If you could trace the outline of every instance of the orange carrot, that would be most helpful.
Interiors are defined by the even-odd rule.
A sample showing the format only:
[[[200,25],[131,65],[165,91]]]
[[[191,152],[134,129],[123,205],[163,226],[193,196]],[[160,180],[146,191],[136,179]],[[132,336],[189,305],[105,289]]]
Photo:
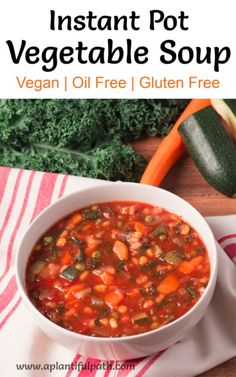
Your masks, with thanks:
[[[74,308],[70,308],[69,310],[65,312],[64,316],[67,317],[74,316],[72,315],[76,314],[76,309]]]
[[[186,275],[190,273],[194,270],[194,266],[189,262],[187,261],[183,261],[178,267],[179,271]]]
[[[104,293],[107,289],[107,286],[104,284],[99,284],[94,286],[94,290],[100,293]]]
[[[199,255],[201,256],[198,256],[196,257],[191,260],[191,265],[194,267],[196,267],[203,262],[203,256]]]
[[[91,255],[95,250],[96,252],[97,247],[95,246],[90,246],[86,248],[85,251],[87,255]]]
[[[82,283],[83,284],[77,284],[70,287],[68,289],[66,292],[65,296],[66,300],[72,300],[74,298],[74,294],[77,292],[78,292],[82,290],[86,287],[86,285]]]
[[[130,297],[135,297],[133,298],[137,297],[141,297],[139,296],[141,295],[139,290],[134,289],[130,291],[125,292],[127,293],[125,294]]]
[[[73,224],[77,224],[83,220],[81,219],[83,219],[81,214],[75,213],[72,217],[71,221],[72,221]]]
[[[179,284],[178,279],[174,276],[176,275],[170,274],[159,284],[158,288],[157,288],[160,293],[164,294],[168,294],[173,292],[177,290],[179,286]]]
[[[94,274],[100,277],[103,283],[107,285],[112,285],[113,281],[114,281],[114,277],[107,272],[106,271],[98,270],[93,270],[93,274]]]
[[[108,273],[105,271],[104,272],[103,271],[101,275],[100,275],[104,283],[105,284],[110,285],[112,284],[114,280],[113,276],[112,276]]]
[[[203,255],[202,257],[201,255],[194,258],[190,261],[183,261],[178,267],[179,270],[184,274],[188,274],[192,272],[195,268],[196,267],[203,262]]]
[[[70,252],[66,252],[62,257],[61,259],[62,263],[62,265],[66,265],[70,263],[72,259],[72,256],[68,253]]]
[[[164,138],[159,147],[153,156],[146,168],[141,179],[141,183],[155,186],[159,186],[162,181],[170,169],[180,157],[184,151],[185,148],[180,135],[178,132],[178,128],[182,122],[196,112],[210,105],[211,103],[209,99],[193,99],[188,105],[176,122],[169,134]]]
[[[148,232],[149,232],[149,228],[144,225],[141,223],[136,221],[134,225],[136,231],[139,231],[145,234]]]
[[[113,308],[113,307],[118,305],[123,299],[124,297],[122,293],[118,291],[115,291],[108,293],[104,296],[104,300],[109,307]]]
[[[120,260],[128,260],[129,256],[129,250],[126,244],[123,242],[119,240],[116,240],[114,244],[113,249],[114,253],[117,255]]]
[[[85,231],[89,230],[93,225],[92,221],[91,223],[89,223],[83,226],[82,230]]]

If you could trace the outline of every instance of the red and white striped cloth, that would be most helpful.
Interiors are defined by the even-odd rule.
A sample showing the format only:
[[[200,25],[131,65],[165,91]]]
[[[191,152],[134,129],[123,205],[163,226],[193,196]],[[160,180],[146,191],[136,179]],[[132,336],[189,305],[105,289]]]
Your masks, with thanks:
[[[88,359],[78,355],[49,339],[35,324],[21,300],[16,284],[14,269],[15,250],[20,238],[32,220],[47,206],[61,196],[76,190],[96,184],[109,184],[106,182],[83,178],[13,169],[0,167],[0,371],[0,375],[6,377],[16,377],[21,376],[32,377],[36,376],[45,377],[73,377],[77,376],[116,377],[188,377],[195,376],[236,355],[236,265],[231,261],[236,261],[236,216],[213,217],[207,219],[219,243],[219,274],[215,294],[208,310],[204,318],[194,330],[182,341],[159,354],[125,363],[121,362],[117,364],[116,370],[103,370],[101,361]],[[68,364],[80,362],[98,369],[92,372],[88,369],[77,370],[77,368],[68,370]],[[111,365],[115,368],[115,361]]]

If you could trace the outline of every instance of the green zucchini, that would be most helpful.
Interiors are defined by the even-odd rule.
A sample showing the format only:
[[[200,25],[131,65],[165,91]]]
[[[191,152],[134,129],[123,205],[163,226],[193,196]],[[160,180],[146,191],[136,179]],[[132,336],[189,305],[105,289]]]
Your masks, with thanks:
[[[132,319],[133,323],[139,324],[143,324],[141,323],[148,321],[149,319],[148,315],[144,312],[139,312],[141,313],[138,313],[132,316]]]
[[[149,235],[153,238],[157,236],[162,234],[166,234],[166,229],[164,224],[160,224],[157,228],[153,230],[153,232]]]
[[[167,252],[166,254],[165,252],[164,258],[166,262],[172,265],[176,266],[182,262],[182,258],[177,254],[179,253],[173,252]]]
[[[183,122],[179,127],[179,132],[188,151],[200,172],[213,187],[220,192],[230,197],[236,197],[236,149],[231,139],[222,125],[215,111],[210,106],[194,114]]]
[[[190,295],[194,298],[198,296],[199,294],[196,290],[195,288],[190,286],[191,287],[187,287],[186,289]]]
[[[78,269],[77,269],[73,266],[69,266],[63,270],[60,274],[60,276],[64,278],[70,282],[74,281],[76,278],[79,272]]]
[[[211,100],[212,106],[225,122],[226,127],[229,132],[235,140],[236,142],[236,99],[214,99],[216,100]]]

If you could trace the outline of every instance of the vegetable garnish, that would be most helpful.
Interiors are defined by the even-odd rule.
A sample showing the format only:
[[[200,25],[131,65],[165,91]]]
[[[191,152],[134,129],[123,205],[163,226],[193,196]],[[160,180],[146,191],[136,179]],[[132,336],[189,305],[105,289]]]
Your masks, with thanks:
[[[0,165],[35,170],[69,174],[109,180],[138,181],[146,165],[145,159],[134,151],[128,143],[146,136],[166,135],[171,128],[173,123],[186,104],[187,100],[113,100],[109,99],[103,100],[77,100],[72,99],[54,100],[38,100],[8,100],[0,102]]]
[[[166,325],[185,314],[200,298],[208,284],[210,269],[207,251],[197,232],[179,216],[172,214],[161,208],[139,202],[117,201],[97,204],[79,210],[61,220],[50,229],[39,239],[32,252],[28,262],[26,274],[26,286],[31,301],[40,312],[51,321],[71,331],[92,336],[105,337],[117,337],[133,335],[150,331]]]
[[[179,118],[173,127],[170,132],[163,140],[147,166],[143,174],[141,179],[141,183],[155,186],[159,186],[162,181],[172,166],[173,166],[183,153],[185,149],[182,139],[178,132],[178,129],[181,123],[193,114],[202,109],[210,105],[210,99],[193,99],[188,105]]]
[[[217,190],[230,197],[236,197],[236,148],[233,142],[221,123],[219,118],[213,109],[210,106],[197,112],[182,123],[179,128],[179,132],[188,151],[200,172],[211,185]]]

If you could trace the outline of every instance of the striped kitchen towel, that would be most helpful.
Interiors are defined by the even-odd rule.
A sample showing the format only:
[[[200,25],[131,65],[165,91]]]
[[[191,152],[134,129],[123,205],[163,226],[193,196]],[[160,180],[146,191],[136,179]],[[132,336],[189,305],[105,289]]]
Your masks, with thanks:
[[[56,174],[27,171],[0,167],[0,350],[0,362],[1,376],[8,377],[35,377],[73,377],[78,376],[115,377],[139,377],[143,376],[152,377],[188,377],[195,376],[206,370],[211,368],[236,355],[236,266],[232,261],[236,262],[236,216],[230,216],[212,217],[207,219],[218,241],[219,273],[215,294],[206,314],[199,324],[182,341],[158,354],[144,358],[125,362],[106,362],[86,358],[72,352],[48,338],[35,324],[21,300],[16,284],[14,269],[15,250],[22,235],[30,223],[45,207],[62,196],[74,191],[97,184],[108,184],[108,182]]]

